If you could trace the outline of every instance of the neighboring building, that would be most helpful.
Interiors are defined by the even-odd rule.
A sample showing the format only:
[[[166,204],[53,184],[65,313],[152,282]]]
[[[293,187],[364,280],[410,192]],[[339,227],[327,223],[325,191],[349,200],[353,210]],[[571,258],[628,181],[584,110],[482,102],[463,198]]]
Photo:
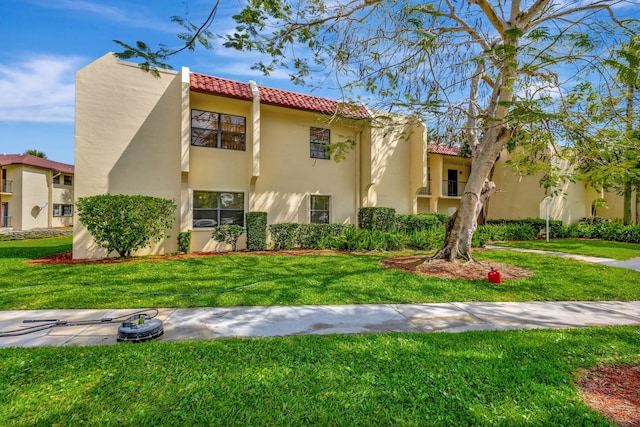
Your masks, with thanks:
[[[485,209],[486,219],[508,219],[545,218],[548,210],[550,219],[560,220],[565,224],[575,223],[594,214],[600,217],[610,219],[621,219],[623,215],[623,197],[614,191],[606,191],[594,188],[582,181],[565,182],[557,189],[557,194],[553,196],[548,196],[540,184],[541,175],[525,176],[516,176],[508,164],[509,155],[507,151],[503,151],[495,165],[492,178],[497,187],[496,193],[492,195]],[[566,160],[559,161],[555,160],[557,169],[567,172],[571,170],[572,165]],[[604,206],[598,208],[596,202],[600,200],[604,201]],[[632,217],[636,214],[633,207]]]
[[[452,147],[428,144],[428,186],[419,193],[419,212],[434,212],[451,214],[457,210],[470,172],[471,158],[459,156],[460,148]]]
[[[137,65],[117,60],[112,54],[107,54],[79,71],[76,77],[76,198],[104,194],[139,194],[173,199],[178,207],[175,224],[168,238],[138,253],[167,253],[177,251],[177,234],[182,231],[192,231],[192,251],[218,250],[224,247],[211,239],[212,227],[221,224],[244,224],[244,214],[249,211],[266,211],[269,223],[298,222],[356,223],[358,210],[367,206],[394,207],[398,213],[438,212],[451,214],[459,205],[470,170],[470,159],[459,156],[458,149],[428,145],[425,127],[419,123],[406,123],[398,116],[380,126],[366,108],[302,94],[194,73],[185,68],[180,72],[160,70],[160,78],[141,72]],[[538,186],[536,178],[519,178],[504,167],[506,154],[499,159],[494,170],[498,191],[490,200],[486,218],[518,218],[543,217],[544,190]],[[592,199],[601,197],[594,191],[585,189],[582,184],[571,184],[569,200],[558,197],[553,200],[552,218],[570,222],[589,215]],[[96,245],[84,225],[78,220],[74,225],[73,258],[94,258],[109,255]],[[328,143],[342,143],[353,147],[342,161],[336,162],[325,149]]]
[[[26,154],[2,154],[0,158],[0,172],[2,179],[0,195],[0,229],[17,230],[27,230],[37,228],[50,228],[73,226],[74,180],[74,166]]]
[[[560,220],[565,224],[576,223],[582,218],[588,217],[594,214],[603,218],[612,219],[623,217],[623,197],[611,191],[597,190],[581,181],[563,183],[555,196],[549,196],[540,185],[540,175],[518,177],[508,165],[509,153],[504,149],[494,167],[491,180],[496,184],[496,192],[489,198],[479,220],[542,218],[546,218],[548,206],[549,219]],[[459,155],[460,148],[429,145],[428,165],[429,169],[429,186],[420,194],[419,211],[425,211],[451,214],[456,210],[470,171],[470,159]],[[567,171],[571,166],[566,160],[557,165],[559,169]],[[599,200],[604,201],[604,206],[596,207]]]

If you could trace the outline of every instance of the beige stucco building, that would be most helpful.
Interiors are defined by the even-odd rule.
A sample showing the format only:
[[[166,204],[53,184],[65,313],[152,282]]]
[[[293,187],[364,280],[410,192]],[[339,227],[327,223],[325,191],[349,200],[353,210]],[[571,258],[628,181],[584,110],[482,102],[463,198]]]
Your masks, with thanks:
[[[192,231],[192,252],[224,249],[211,238],[212,227],[221,224],[244,224],[244,214],[249,211],[266,211],[269,223],[292,222],[323,222],[356,224],[358,209],[365,206],[394,207],[398,213],[438,212],[451,214],[458,206],[470,170],[470,159],[458,156],[456,149],[428,145],[425,126],[397,116],[382,122],[365,108],[307,95],[195,73],[184,67],[181,72],[160,71],[160,78],[141,72],[136,64],[119,61],[110,53],[78,71],[76,79],[75,197],[103,194],[139,194],[173,199],[178,206],[175,225],[168,238],[139,253],[176,252],[178,232]],[[491,198],[486,218],[527,218],[539,216],[545,195],[535,178],[517,179],[504,165],[506,154],[497,163],[494,176],[499,192]],[[576,184],[569,189],[570,199],[554,199],[552,218],[570,222],[589,214],[592,199],[599,195]],[[75,221],[73,251],[75,258],[92,258],[106,256],[105,251],[96,245],[82,223]],[[337,161],[326,149],[328,143],[351,147],[343,160]]]
[[[2,184],[0,190],[0,230],[28,230],[38,228],[51,228],[73,226],[74,180],[74,166],[26,154],[2,154],[0,158],[0,172],[2,179]]]
[[[120,61],[108,54],[78,71],[76,81],[76,198],[104,194],[140,194],[173,199],[179,207],[171,237],[147,249],[143,253],[173,252],[177,250],[176,235],[181,231],[192,231],[192,251],[218,250],[219,245],[211,239],[212,227],[219,224],[243,223],[247,211],[267,211],[269,223],[288,222],[356,223],[358,209],[363,206],[393,206],[400,213],[416,213],[423,205],[419,195],[428,184],[426,159],[427,143],[423,126],[394,119],[393,126],[379,127],[370,125],[371,115],[364,107],[355,107],[317,97],[193,73],[185,68],[180,72],[162,71],[160,79],[141,72],[137,65]],[[78,220],[74,227],[74,258],[105,257],[104,250],[96,246],[83,224]],[[327,143],[353,146],[342,161],[336,161],[326,150]]]
[[[517,176],[507,164],[509,157],[508,152],[503,151],[494,168],[493,179],[497,187],[497,192],[491,197],[486,210],[486,219],[508,219],[545,218],[548,210],[550,219],[560,220],[565,224],[571,224],[594,214],[600,217],[610,219],[621,219],[623,215],[623,197],[612,191],[606,191],[594,188],[582,181],[564,181],[559,188],[553,188],[553,195],[546,194],[540,183],[541,175],[525,176]],[[566,160],[554,160],[558,168],[566,172],[570,172],[572,165]],[[603,200],[603,205],[599,207],[596,201]],[[632,217],[635,216],[635,206],[632,206]]]

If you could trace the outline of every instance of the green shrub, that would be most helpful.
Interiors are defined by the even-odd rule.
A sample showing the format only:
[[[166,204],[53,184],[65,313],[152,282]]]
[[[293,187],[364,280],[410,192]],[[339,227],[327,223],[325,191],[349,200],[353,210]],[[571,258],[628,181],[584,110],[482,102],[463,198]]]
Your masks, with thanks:
[[[538,218],[529,218],[525,219],[507,220],[502,219],[498,220],[487,220],[485,225],[489,226],[493,226],[497,225],[502,226],[510,226],[514,227],[523,226],[529,226],[533,231],[534,235],[533,239],[538,238],[544,238],[546,231],[546,219]],[[564,233],[564,228],[561,220],[549,220],[549,237],[554,238],[561,237]],[[517,229],[510,229],[511,235],[517,235]],[[508,238],[506,239],[489,239],[492,240],[521,240],[519,239]],[[521,231],[526,234],[528,234],[528,230],[523,228]]]
[[[420,213],[418,214],[400,214],[396,215],[396,230],[409,234],[445,225],[449,215],[438,213]]]
[[[498,241],[521,240],[535,240],[538,234],[534,228],[528,224],[517,224],[513,223],[509,225],[487,225],[479,226],[474,235],[478,244],[482,241]]]
[[[232,246],[232,250],[236,252],[237,246],[237,242],[240,236],[244,233],[245,229],[241,226],[236,224],[226,224],[215,227],[212,232],[212,238],[216,241],[223,243],[229,244]]]
[[[325,249],[326,239],[331,236],[338,236],[344,232],[347,228],[354,228],[354,226],[350,224],[328,224],[313,223],[309,224],[301,224],[297,230],[294,241],[295,246],[302,249]]]
[[[187,232],[180,232],[178,235],[178,251],[182,253],[188,253],[190,252],[191,242],[191,238],[192,236],[190,231],[185,231]]]
[[[430,250],[439,249],[443,246],[446,231],[444,225],[426,230],[416,231],[407,235],[407,240],[406,244],[408,248],[420,250]]]
[[[271,239],[274,249],[279,250],[289,250],[293,249],[296,237],[296,234],[300,224],[294,223],[280,223],[278,224],[272,224],[268,226],[271,235]]]
[[[246,212],[246,219],[247,247],[248,251],[261,251],[266,250],[267,244],[267,212]]]
[[[390,231],[395,229],[395,208],[377,207],[364,207],[359,209],[358,216],[358,226],[360,229],[374,231],[374,230],[381,231]]]
[[[85,225],[97,244],[105,249],[110,253],[116,251],[120,257],[129,257],[133,252],[167,236],[166,231],[172,227],[175,219],[176,204],[172,200],[148,196],[136,195],[113,195],[107,194],[79,198],[76,202],[76,211],[81,222]]]

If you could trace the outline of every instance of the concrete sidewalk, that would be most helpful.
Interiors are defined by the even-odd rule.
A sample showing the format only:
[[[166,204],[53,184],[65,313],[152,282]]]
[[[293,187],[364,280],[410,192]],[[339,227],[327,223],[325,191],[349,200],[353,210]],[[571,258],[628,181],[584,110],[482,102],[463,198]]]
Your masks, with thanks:
[[[213,308],[159,309],[157,318],[164,322],[164,334],[158,341],[172,341],[210,339],[229,337],[260,337],[317,334],[354,334],[388,332],[458,332],[472,330],[494,330],[579,327],[613,325],[640,325],[640,301],[611,302],[454,303],[397,305],[393,304],[369,305],[246,307],[217,307]],[[44,310],[0,312],[0,347],[26,347],[115,344],[120,322],[56,327],[19,336],[1,336],[7,332],[45,323],[23,323],[24,320],[58,319],[69,323],[129,316],[140,309],[122,310],[105,309],[101,310]]]
[[[617,260],[608,258],[583,255],[551,251],[509,247],[491,245],[487,245],[485,249],[498,250],[507,250],[521,252],[545,254],[567,258],[575,259],[591,263],[601,264],[610,266],[626,268],[638,271],[640,271],[640,257],[634,258],[624,261]]]

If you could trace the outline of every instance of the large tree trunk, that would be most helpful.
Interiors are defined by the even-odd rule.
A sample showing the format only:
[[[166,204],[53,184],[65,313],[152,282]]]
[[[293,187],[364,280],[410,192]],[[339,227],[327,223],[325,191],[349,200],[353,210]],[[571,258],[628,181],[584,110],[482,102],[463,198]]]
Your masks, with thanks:
[[[640,185],[636,185],[635,192],[635,223],[636,225],[640,225]]]
[[[456,261],[461,260],[468,261],[473,260],[471,249],[472,238],[477,228],[477,219],[486,201],[495,190],[496,186],[492,181],[485,180],[479,193],[465,191],[460,202],[460,207],[448,220],[446,226],[446,236],[444,246],[432,259],[444,259],[450,261]]]
[[[628,182],[624,184],[623,199],[624,212],[623,213],[623,225],[630,225],[632,222],[632,197],[633,185]]]

